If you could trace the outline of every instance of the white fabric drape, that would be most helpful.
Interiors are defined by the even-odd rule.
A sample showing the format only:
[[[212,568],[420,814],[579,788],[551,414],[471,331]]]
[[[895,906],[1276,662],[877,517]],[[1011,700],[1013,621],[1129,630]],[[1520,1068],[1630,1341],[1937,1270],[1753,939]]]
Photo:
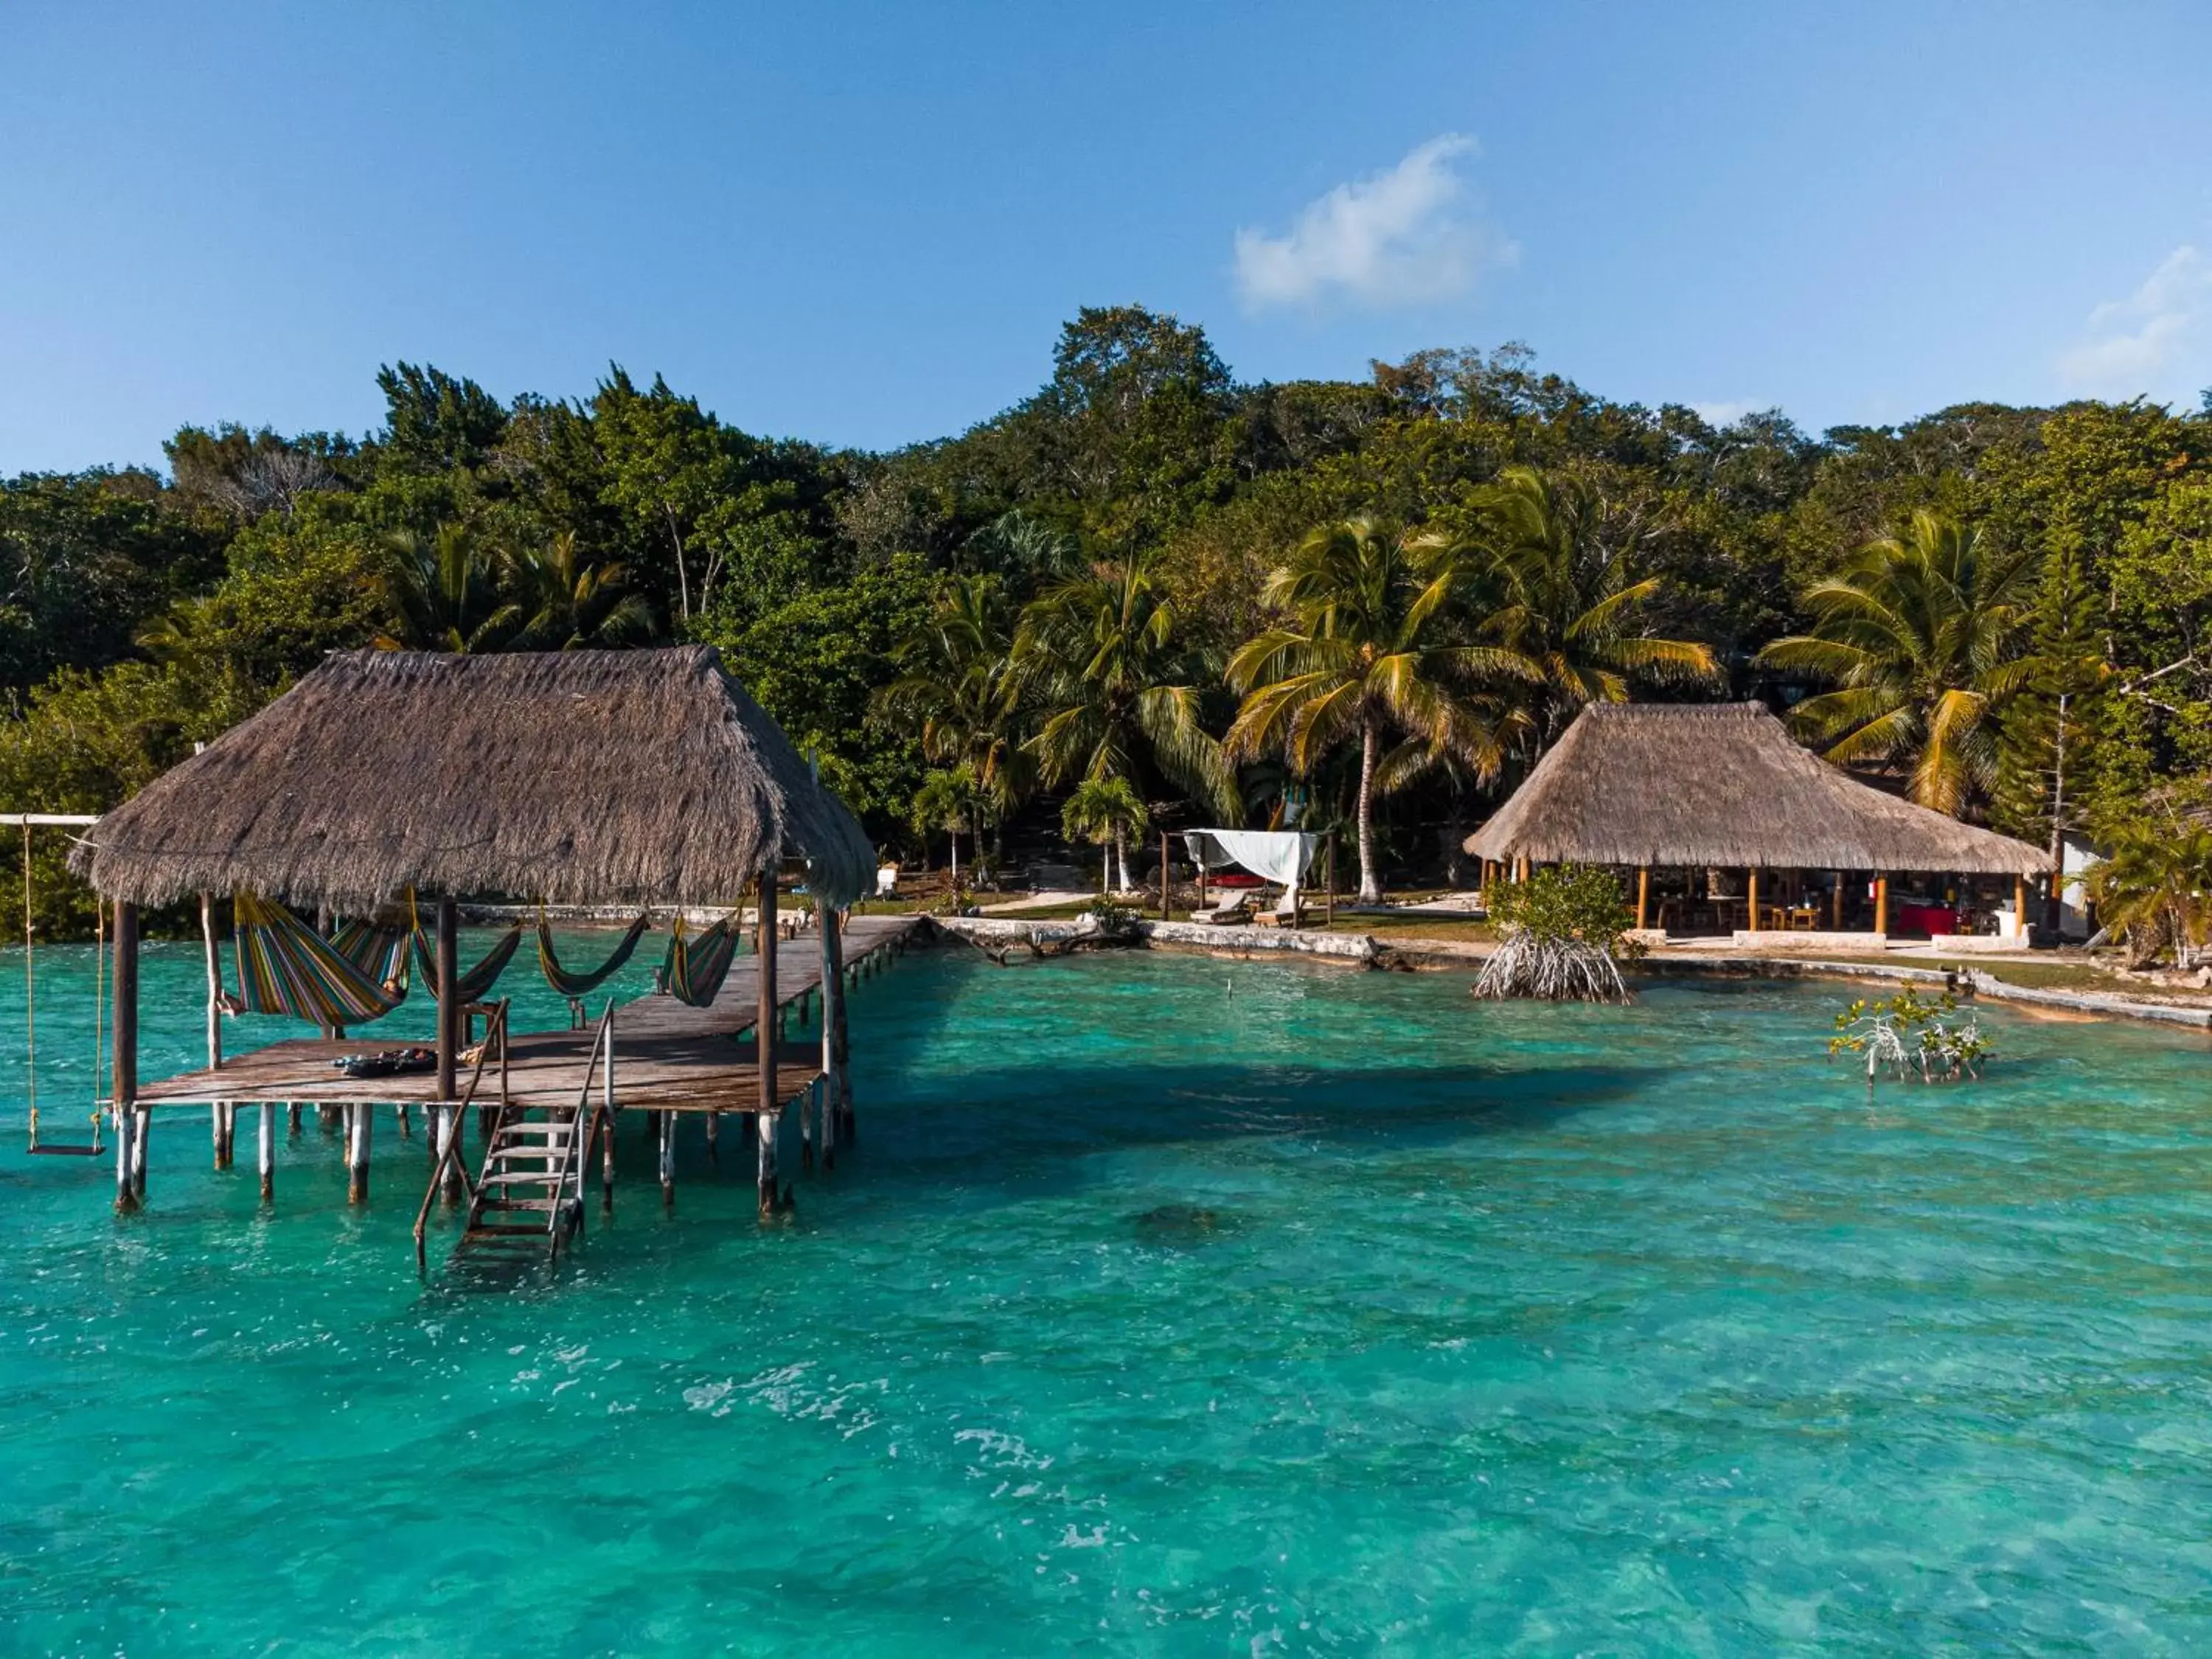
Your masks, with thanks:
[[[1316,854],[1321,839],[1319,835],[1291,831],[1253,831],[1216,829],[1183,831],[1186,849],[1194,862],[1208,870],[1235,864],[1295,894]]]

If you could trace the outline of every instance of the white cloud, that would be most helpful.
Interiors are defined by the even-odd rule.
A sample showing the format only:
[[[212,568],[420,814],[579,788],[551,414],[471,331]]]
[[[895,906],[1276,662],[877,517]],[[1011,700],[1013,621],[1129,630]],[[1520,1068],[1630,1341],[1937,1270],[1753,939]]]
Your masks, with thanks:
[[[1235,276],[1247,307],[1321,304],[1334,297],[1376,307],[1429,303],[1467,295],[1485,270],[1513,264],[1519,252],[1511,241],[1472,214],[1455,163],[1477,150],[1472,137],[1447,133],[1425,143],[1386,172],[1339,185],[1306,205],[1286,235],[1277,237],[1248,227],[1237,232]]]
[[[2099,305],[2090,314],[2082,337],[2058,357],[2057,368],[2063,381],[2076,392],[2119,398],[2172,392],[2185,364],[2212,330],[2212,264],[2192,246],[2184,245],[2169,254],[2129,299]]]

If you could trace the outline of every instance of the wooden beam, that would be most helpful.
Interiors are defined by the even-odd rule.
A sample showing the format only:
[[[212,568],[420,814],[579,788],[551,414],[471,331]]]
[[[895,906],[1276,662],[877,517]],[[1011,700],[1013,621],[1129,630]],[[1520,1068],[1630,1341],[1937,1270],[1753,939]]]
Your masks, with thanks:
[[[435,945],[439,985],[435,1039],[437,1055],[436,1079],[439,1099],[450,1102],[456,1097],[463,1015],[459,998],[458,937],[458,905],[451,896],[441,896],[437,903]]]
[[[1760,926],[1759,911],[1759,871],[1756,866],[1747,868],[1747,915],[1748,929],[1758,931]]]
[[[265,1102],[260,1104],[258,1143],[258,1161],[260,1185],[260,1199],[264,1203],[273,1202],[276,1136],[276,1104],[272,1102]]]
[[[1160,919],[1164,921],[1170,920],[1170,892],[1169,870],[1169,836],[1164,829],[1160,835]]]
[[[118,1211],[126,1212],[138,1208],[144,1196],[144,1162],[143,1139],[146,1127],[136,1106],[137,1089],[137,1036],[139,1006],[139,918],[136,904],[118,901],[114,909],[113,958],[112,965],[112,1084],[118,1132]]]
[[[772,854],[769,866],[761,872],[759,889],[757,943],[757,998],[755,1031],[759,1076],[757,1110],[765,1115],[781,1106],[776,1089],[775,1058],[778,1006],[776,993],[776,929],[777,878],[776,860]]]
[[[855,1134],[854,1104],[851,1085],[848,1006],[843,964],[845,919],[837,917],[825,937],[825,948],[831,969],[825,977],[825,988],[834,987],[828,1018],[830,1028],[829,1073],[831,1080],[832,1108],[837,1127],[836,1142],[850,1145]]]
[[[1888,884],[1886,873],[1877,872],[1875,877],[1875,933],[1887,935],[1888,917]]]
[[[1843,924],[1843,909],[1844,872],[1841,871],[1832,872],[1832,929],[1841,931]]]
[[[2015,938],[2025,943],[2027,937],[2027,884],[2025,876],[2016,873],[2014,885],[2014,909]]]
[[[672,1209],[674,1201],[674,1128],[677,1115],[672,1111],[652,1115],[658,1119],[658,1168],[665,1208]]]
[[[1650,870],[1649,866],[1640,866],[1638,870],[1636,926],[1640,932],[1648,927]]]
[[[823,1074],[820,1118],[823,1165],[825,1170],[834,1168],[835,1152],[839,1138],[839,1091],[837,1086],[837,1018],[842,1000],[839,946],[840,920],[836,910],[817,898],[817,913],[821,955],[817,991],[820,1013],[821,1067]]]
[[[222,1062],[222,1008],[223,981],[221,959],[213,920],[213,902],[210,895],[203,894],[199,900],[208,984],[208,1002],[206,1019],[206,1037],[209,1069],[219,1069]]]

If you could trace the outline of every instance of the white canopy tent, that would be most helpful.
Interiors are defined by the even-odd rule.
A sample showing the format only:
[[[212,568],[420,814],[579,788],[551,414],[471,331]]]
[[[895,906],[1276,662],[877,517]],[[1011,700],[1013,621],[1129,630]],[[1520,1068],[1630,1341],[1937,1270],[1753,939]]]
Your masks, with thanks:
[[[1319,835],[1296,831],[1263,831],[1207,829],[1183,831],[1186,851],[1200,871],[1225,868],[1234,865],[1286,889],[1294,902],[1305,873],[1310,870],[1322,839]]]

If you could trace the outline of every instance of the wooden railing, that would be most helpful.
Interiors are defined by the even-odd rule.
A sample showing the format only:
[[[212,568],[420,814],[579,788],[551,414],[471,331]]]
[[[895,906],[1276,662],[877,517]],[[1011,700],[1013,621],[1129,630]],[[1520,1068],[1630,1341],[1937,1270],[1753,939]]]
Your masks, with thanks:
[[[580,1232],[583,1224],[582,1182],[592,1143],[604,1124],[611,1134],[613,1089],[613,1037],[616,1000],[610,997],[593,1036],[558,1179],[554,1188],[555,1205],[549,1219],[549,1261],[557,1255],[562,1239],[563,1221],[572,1220]],[[592,1100],[592,1085],[605,1055],[605,1084],[601,1101],[595,1106]],[[584,1117],[588,1106],[592,1109],[588,1124]]]
[[[416,1220],[414,1232],[419,1269],[427,1272],[426,1242],[427,1220],[433,1205],[450,1174],[458,1174],[474,1211],[478,1192],[460,1155],[469,1107],[473,1103],[495,1043],[500,1064],[500,1106],[492,1127],[495,1141],[509,1105],[507,1040],[509,1000],[503,998],[489,1006],[483,1042],[479,1046],[468,1085],[457,1106],[441,1103],[441,1109],[453,1111]]]

